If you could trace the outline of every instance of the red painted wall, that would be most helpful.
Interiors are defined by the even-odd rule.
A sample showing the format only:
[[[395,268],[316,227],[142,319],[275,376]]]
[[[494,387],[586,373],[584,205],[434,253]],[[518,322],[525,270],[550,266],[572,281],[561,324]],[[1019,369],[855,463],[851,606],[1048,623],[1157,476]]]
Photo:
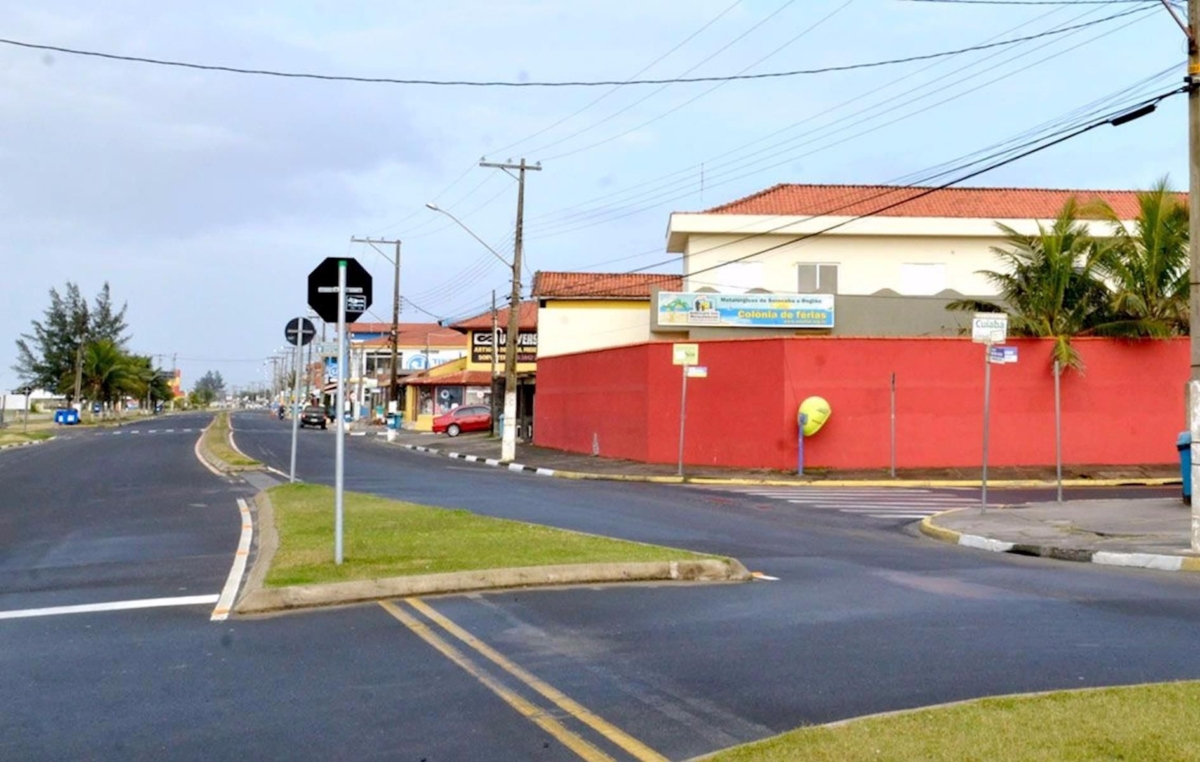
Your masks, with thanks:
[[[889,464],[889,377],[897,374],[897,464],[900,468],[970,466],[980,463],[982,433],[983,347],[964,339],[885,339],[801,338],[701,341],[700,363],[708,368],[709,378],[689,380],[685,460],[688,464],[794,469],[797,455],[795,412],[800,401],[811,394],[827,398],[833,415],[820,433],[806,441],[806,465],[817,468],[881,468]],[[604,456],[668,463],[677,459],[681,370],[672,364],[670,343],[652,343],[539,360],[535,430],[539,445],[591,453],[594,432]],[[1174,436],[1184,428],[1183,388],[1188,374],[1188,339],[1136,342],[1084,339],[1075,341],[1086,365],[1084,373],[1066,372],[1062,381],[1064,462],[1076,464],[1147,464],[1175,462]],[[995,465],[1046,465],[1054,462],[1053,393],[1049,340],[1013,340],[1021,355],[1018,364],[992,365],[991,463]]]

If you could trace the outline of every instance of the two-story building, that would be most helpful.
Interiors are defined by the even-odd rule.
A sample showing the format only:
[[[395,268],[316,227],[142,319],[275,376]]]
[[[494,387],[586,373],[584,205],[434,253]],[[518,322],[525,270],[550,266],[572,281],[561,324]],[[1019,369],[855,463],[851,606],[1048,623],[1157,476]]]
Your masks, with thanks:
[[[998,222],[1022,234],[1037,234],[1039,224],[1048,227],[1072,196],[1082,207],[1095,200],[1107,201],[1127,225],[1137,216],[1136,192],[999,188],[929,188],[782,184],[703,212],[677,212],[670,216],[666,250],[681,255],[683,286],[681,295],[660,294],[654,330],[677,330],[698,338],[743,335],[749,326],[757,336],[803,333],[864,336],[918,336],[957,335],[969,324],[970,314],[945,311],[945,304],[967,297],[993,298],[998,292],[983,272],[1000,266],[992,248],[1007,244]],[[1107,223],[1091,223],[1092,235],[1109,234]]]

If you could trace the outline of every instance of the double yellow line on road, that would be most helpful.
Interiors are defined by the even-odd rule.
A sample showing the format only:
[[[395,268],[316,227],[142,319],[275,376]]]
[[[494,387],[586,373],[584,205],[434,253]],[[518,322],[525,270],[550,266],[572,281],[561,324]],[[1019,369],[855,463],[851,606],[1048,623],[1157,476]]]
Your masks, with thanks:
[[[434,624],[572,717],[593,730],[640,762],[667,762],[665,757],[592,712],[555,688],[522,668],[417,598],[407,598],[402,601]],[[615,762],[613,758],[551,716],[547,710],[536,705],[508,687],[440,635],[437,631],[397,603],[384,601],[379,604],[409,629],[478,680],[522,715],[539,726],[587,762]]]

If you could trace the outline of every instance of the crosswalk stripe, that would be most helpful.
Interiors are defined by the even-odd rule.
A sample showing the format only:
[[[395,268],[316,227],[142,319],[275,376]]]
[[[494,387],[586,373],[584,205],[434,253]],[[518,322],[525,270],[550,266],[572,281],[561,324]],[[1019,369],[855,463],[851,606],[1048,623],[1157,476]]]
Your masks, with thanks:
[[[871,518],[884,519],[921,519],[926,518],[932,514],[924,513],[916,513],[912,514],[863,514]]]
[[[921,512],[916,508],[909,506],[893,506],[882,505],[862,508],[835,508],[840,512],[854,514],[895,513],[900,514]],[[943,508],[937,507],[922,511],[923,515],[933,515],[931,514],[942,512]]]
[[[917,501],[913,500],[883,501],[862,500],[846,501],[817,501],[790,499],[784,502],[796,504],[804,504],[823,505],[833,507],[856,507],[865,505],[905,507],[937,506],[952,507],[971,504],[971,501],[956,500],[952,501]]]

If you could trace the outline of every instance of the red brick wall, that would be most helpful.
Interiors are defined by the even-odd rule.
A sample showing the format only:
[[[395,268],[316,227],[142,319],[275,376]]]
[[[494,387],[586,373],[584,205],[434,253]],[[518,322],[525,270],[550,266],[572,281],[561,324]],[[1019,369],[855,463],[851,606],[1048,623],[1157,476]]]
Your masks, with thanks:
[[[805,338],[702,341],[700,363],[708,368],[709,378],[689,380],[686,461],[691,464],[792,469],[796,461],[796,409],[800,400],[814,394],[828,399],[833,414],[823,430],[806,442],[806,464],[813,467],[880,468],[889,463],[889,376],[897,373],[897,461],[899,468],[978,465],[981,457],[983,348],[964,339],[879,339]],[[539,445],[591,453],[593,432],[598,436],[602,455],[668,463],[677,459],[681,369],[671,364],[670,344],[658,343],[539,360],[535,432]],[[1128,342],[1088,339],[1075,342],[1086,363],[1084,375],[1068,371],[1062,379],[1064,462],[1078,464],[1140,464],[1173,462],[1175,435],[1184,428],[1183,388],[1188,372],[1188,340]],[[1037,465],[1054,463],[1053,387],[1048,340],[1016,340],[1020,362],[993,366],[991,463],[995,465]]]

